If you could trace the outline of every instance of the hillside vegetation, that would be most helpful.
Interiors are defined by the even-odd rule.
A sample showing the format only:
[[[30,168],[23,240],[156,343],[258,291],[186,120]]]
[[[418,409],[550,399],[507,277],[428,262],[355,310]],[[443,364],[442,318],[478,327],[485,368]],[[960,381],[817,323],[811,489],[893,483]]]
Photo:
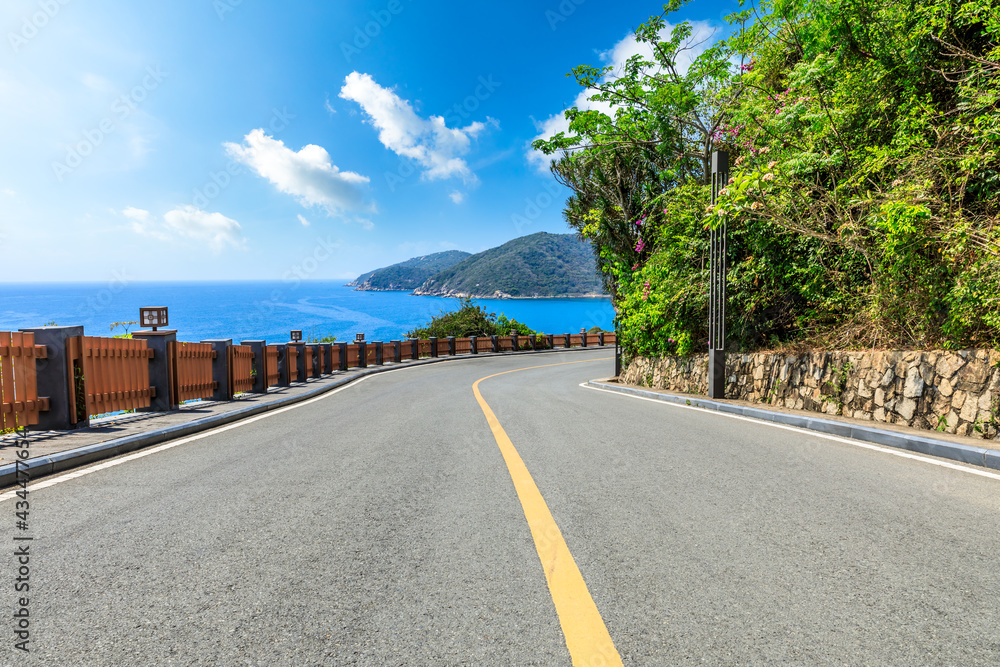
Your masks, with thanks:
[[[1000,334],[1000,0],[778,0],[729,16],[733,36],[709,46],[690,44],[691,26],[681,22],[668,35],[666,17],[683,3],[675,0],[635,31],[637,40],[655,55],[631,57],[623,71],[581,65],[572,73],[594,100],[611,103],[614,113],[570,109],[570,131],[536,142],[535,147],[558,158],[552,173],[574,191],[563,212],[570,225],[591,241],[604,279],[618,308],[621,339],[629,354],[685,353],[707,349],[708,228],[728,226],[728,325],[730,350],[803,345],[831,348],[952,348],[998,346]],[[711,208],[711,151],[728,151],[732,177]],[[686,71],[679,64],[704,48]]]
[[[540,232],[527,236],[518,238],[497,247],[469,257],[428,279],[414,293],[420,295],[491,297],[541,297],[598,295],[603,293],[601,281],[589,244],[574,234],[552,234]]]
[[[514,329],[520,335],[530,335],[536,332],[520,322],[509,318],[502,313],[498,316],[494,313],[489,313],[469,298],[459,298],[456,310],[439,314],[423,327],[417,328],[405,334],[407,338],[454,337],[485,336],[506,336]]]
[[[456,264],[472,254],[455,249],[443,252],[417,257],[363,274],[346,285],[353,286],[358,290],[401,290],[410,291],[418,287],[435,274]]]

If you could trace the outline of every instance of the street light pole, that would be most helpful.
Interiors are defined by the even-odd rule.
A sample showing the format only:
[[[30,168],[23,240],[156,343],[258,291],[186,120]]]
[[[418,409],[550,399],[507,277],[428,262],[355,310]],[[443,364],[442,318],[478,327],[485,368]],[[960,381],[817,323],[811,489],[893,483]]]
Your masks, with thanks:
[[[710,279],[709,312],[709,398],[725,398],[725,317],[726,295],[726,223],[722,223],[710,231]],[[712,151],[712,206],[716,204],[720,190],[725,187],[729,179],[729,170],[728,151]]]

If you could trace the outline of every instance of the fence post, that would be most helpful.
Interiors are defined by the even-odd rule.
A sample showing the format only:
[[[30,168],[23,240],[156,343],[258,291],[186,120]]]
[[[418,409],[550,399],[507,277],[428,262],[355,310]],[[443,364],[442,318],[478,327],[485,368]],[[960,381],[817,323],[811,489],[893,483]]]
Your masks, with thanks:
[[[402,359],[401,353],[402,351],[401,349],[402,345],[400,340],[392,340],[390,342],[393,348],[392,359],[394,363],[401,363]]]
[[[315,378],[320,378],[323,373],[323,369],[320,363],[320,348],[319,344],[310,345],[312,352],[312,370],[313,368],[312,377]]]
[[[554,349],[554,335],[552,334],[548,334],[547,337],[548,348],[550,349]]]
[[[429,337],[430,344],[431,350],[431,357],[438,357],[437,345],[438,337]]]
[[[604,331],[598,332],[598,344],[599,346],[603,346],[605,345],[604,332],[602,332]]]
[[[418,344],[418,339],[414,338],[410,338],[408,341],[410,345],[410,349],[409,358],[416,361],[419,357]]]
[[[471,350],[471,354],[478,354],[478,336],[470,336]]]
[[[375,361],[376,365],[384,365],[384,356],[383,342],[379,341],[374,342],[375,348]]]
[[[212,361],[212,376],[215,386],[211,400],[216,401],[228,401],[233,399],[229,387],[228,348],[232,343],[232,339],[209,339],[200,342],[211,344],[215,357]]]
[[[277,386],[282,387],[286,387],[290,386],[289,375],[289,371],[287,361],[287,350],[288,344],[276,344],[278,351],[277,365],[279,378],[278,381]]]
[[[266,368],[266,341],[262,340],[243,340],[240,344],[250,347],[254,356],[253,362],[253,366],[255,374],[251,393],[266,393],[267,389]]]
[[[37,395],[49,398],[49,409],[39,413],[38,424],[31,428],[39,430],[71,430],[88,424],[89,417],[85,416],[75,425],[70,422],[70,408],[75,405],[75,396],[73,374],[68,365],[66,351],[67,339],[84,335],[84,326],[72,326],[56,327],[23,328],[18,331],[34,333],[35,345],[44,345],[47,349],[47,358],[36,360],[37,378]]]
[[[449,350],[449,356],[456,356],[456,337],[452,336],[447,337]]]
[[[149,362],[150,386],[155,389],[155,396],[151,398],[150,406],[146,408],[141,408],[140,411],[168,411],[178,409],[178,405],[172,404],[170,386],[172,379],[168,349],[170,343],[176,342],[176,330],[164,330],[155,331],[147,330],[136,331],[132,335],[132,339],[143,339],[147,341],[147,347],[153,351],[153,356]]]
[[[358,348],[358,363],[359,367],[363,368],[367,368],[367,343],[363,341],[358,341],[354,344],[356,344]]]
[[[347,342],[340,342],[335,344],[338,346],[339,362],[339,370],[346,371],[348,367],[347,364]]]
[[[321,343],[316,346],[322,348],[323,356],[323,362],[321,372],[321,374],[330,374],[332,371],[332,345],[329,343]]]

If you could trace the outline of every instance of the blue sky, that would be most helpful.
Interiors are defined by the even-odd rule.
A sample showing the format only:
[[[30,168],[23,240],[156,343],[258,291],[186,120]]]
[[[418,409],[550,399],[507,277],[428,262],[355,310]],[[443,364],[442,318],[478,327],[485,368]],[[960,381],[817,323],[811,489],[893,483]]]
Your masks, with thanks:
[[[529,141],[560,128],[562,109],[584,101],[568,72],[578,64],[617,64],[636,50],[630,31],[661,8],[656,2],[590,0],[477,2],[193,0],[117,2],[94,0],[5,0],[0,11],[0,144],[0,234],[5,280],[42,281],[277,279],[343,279],[417,255],[452,249],[478,252],[534,231],[569,232],[560,211],[568,192],[555,183]],[[696,21],[697,35],[723,37],[734,2],[695,2],[669,19]]]

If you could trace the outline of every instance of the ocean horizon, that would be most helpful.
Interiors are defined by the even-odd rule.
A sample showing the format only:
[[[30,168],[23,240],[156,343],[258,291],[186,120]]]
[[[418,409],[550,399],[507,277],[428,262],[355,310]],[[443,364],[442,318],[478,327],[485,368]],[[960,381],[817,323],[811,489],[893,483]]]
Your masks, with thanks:
[[[287,341],[291,330],[301,328],[305,339],[334,335],[339,341],[353,340],[356,333],[364,333],[369,341],[401,339],[408,330],[425,325],[432,317],[457,308],[458,300],[453,298],[412,295],[405,291],[357,291],[339,281],[111,281],[100,282],[0,283],[0,330],[40,327],[52,323],[63,326],[84,325],[86,335],[103,336],[124,333],[122,328],[111,331],[112,323],[138,320],[140,306],[165,306],[169,308],[169,328],[177,330],[179,340],[196,341],[212,339]],[[571,333],[596,326],[609,330],[613,328],[614,311],[608,296],[573,298],[505,299],[474,299],[488,312],[505,315],[543,333]]]

